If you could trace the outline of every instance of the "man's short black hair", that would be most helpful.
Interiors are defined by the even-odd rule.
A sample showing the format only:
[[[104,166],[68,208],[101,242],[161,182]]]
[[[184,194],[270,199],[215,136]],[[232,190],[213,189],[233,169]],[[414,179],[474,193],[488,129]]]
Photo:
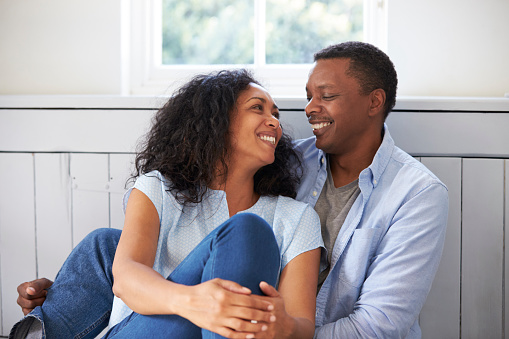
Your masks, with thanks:
[[[337,58],[346,59],[350,61],[347,75],[356,78],[361,87],[362,94],[366,95],[377,89],[384,89],[386,96],[386,100],[384,110],[384,120],[393,108],[396,101],[397,81],[397,74],[394,65],[388,56],[382,51],[376,47],[370,44],[356,41],[349,41],[327,47],[314,54],[314,62],[323,59],[333,59]]]

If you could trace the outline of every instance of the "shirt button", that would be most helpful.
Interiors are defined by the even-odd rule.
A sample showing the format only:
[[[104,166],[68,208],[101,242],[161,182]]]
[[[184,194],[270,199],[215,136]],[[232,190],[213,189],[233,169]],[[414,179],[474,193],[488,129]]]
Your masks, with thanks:
[[[317,196],[317,191],[313,191],[312,195],[315,197]]]
[[[377,185],[377,181],[375,178],[373,181],[374,185]]]
[[[322,156],[321,163],[323,164],[325,161],[323,157]]]

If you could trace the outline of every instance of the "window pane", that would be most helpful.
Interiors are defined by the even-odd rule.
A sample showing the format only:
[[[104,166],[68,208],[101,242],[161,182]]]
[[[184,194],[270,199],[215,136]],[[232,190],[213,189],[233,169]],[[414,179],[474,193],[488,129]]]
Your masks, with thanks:
[[[252,64],[254,60],[254,1],[218,0],[163,0],[163,48],[162,62],[167,65],[184,64],[204,65],[213,64]]]
[[[363,0],[280,0],[267,0],[266,5],[266,64],[300,64],[313,62],[313,53],[331,44],[352,40],[363,40]]]

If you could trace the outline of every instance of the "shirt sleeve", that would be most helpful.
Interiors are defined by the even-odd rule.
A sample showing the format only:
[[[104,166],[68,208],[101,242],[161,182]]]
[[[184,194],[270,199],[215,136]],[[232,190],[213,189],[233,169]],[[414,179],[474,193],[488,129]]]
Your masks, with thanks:
[[[436,182],[426,187],[400,207],[393,217],[389,228],[378,244],[375,254],[369,266],[357,300],[351,314],[334,322],[317,327],[315,331],[315,338],[404,338],[409,336],[412,326],[415,322],[426,299],[439,264],[444,243],[448,209],[448,196],[446,187]]]
[[[128,200],[131,193],[134,188],[138,189],[148,197],[154,205],[158,213],[160,222],[163,214],[164,198],[165,194],[167,196],[165,180],[159,172],[155,171],[139,176],[136,180],[134,186],[126,191],[123,198],[123,206],[124,214],[126,209]]]
[[[281,248],[281,258],[282,256],[281,270],[285,267],[287,263],[300,254],[324,246],[321,234],[321,228],[319,218],[313,208],[306,204],[299,202],[295,202],[296,204],[285,209],[285,212],[280,214],[278,218],[278,227],[283,229],[284,235]]]

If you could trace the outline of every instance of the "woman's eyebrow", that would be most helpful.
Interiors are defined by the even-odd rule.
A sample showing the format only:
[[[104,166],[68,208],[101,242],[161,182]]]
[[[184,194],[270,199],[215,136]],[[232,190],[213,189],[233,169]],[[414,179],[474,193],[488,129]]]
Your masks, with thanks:
[[[249,98],[246,102],[246,103],[252,100],[259,100],[263,102],[264,103],[268,102],[267,101],[265,98],[259,97],[253,97]]]
[[[252,97],[246,101],[246,103],[252,100],[256,100],[256,99],[261,101],[263,101],[261,102],[265,104],[268,101],[264,98],[260,97]],[[278,109],[279,110],[278,106],[274,103],[273,106],[274,109]]]

